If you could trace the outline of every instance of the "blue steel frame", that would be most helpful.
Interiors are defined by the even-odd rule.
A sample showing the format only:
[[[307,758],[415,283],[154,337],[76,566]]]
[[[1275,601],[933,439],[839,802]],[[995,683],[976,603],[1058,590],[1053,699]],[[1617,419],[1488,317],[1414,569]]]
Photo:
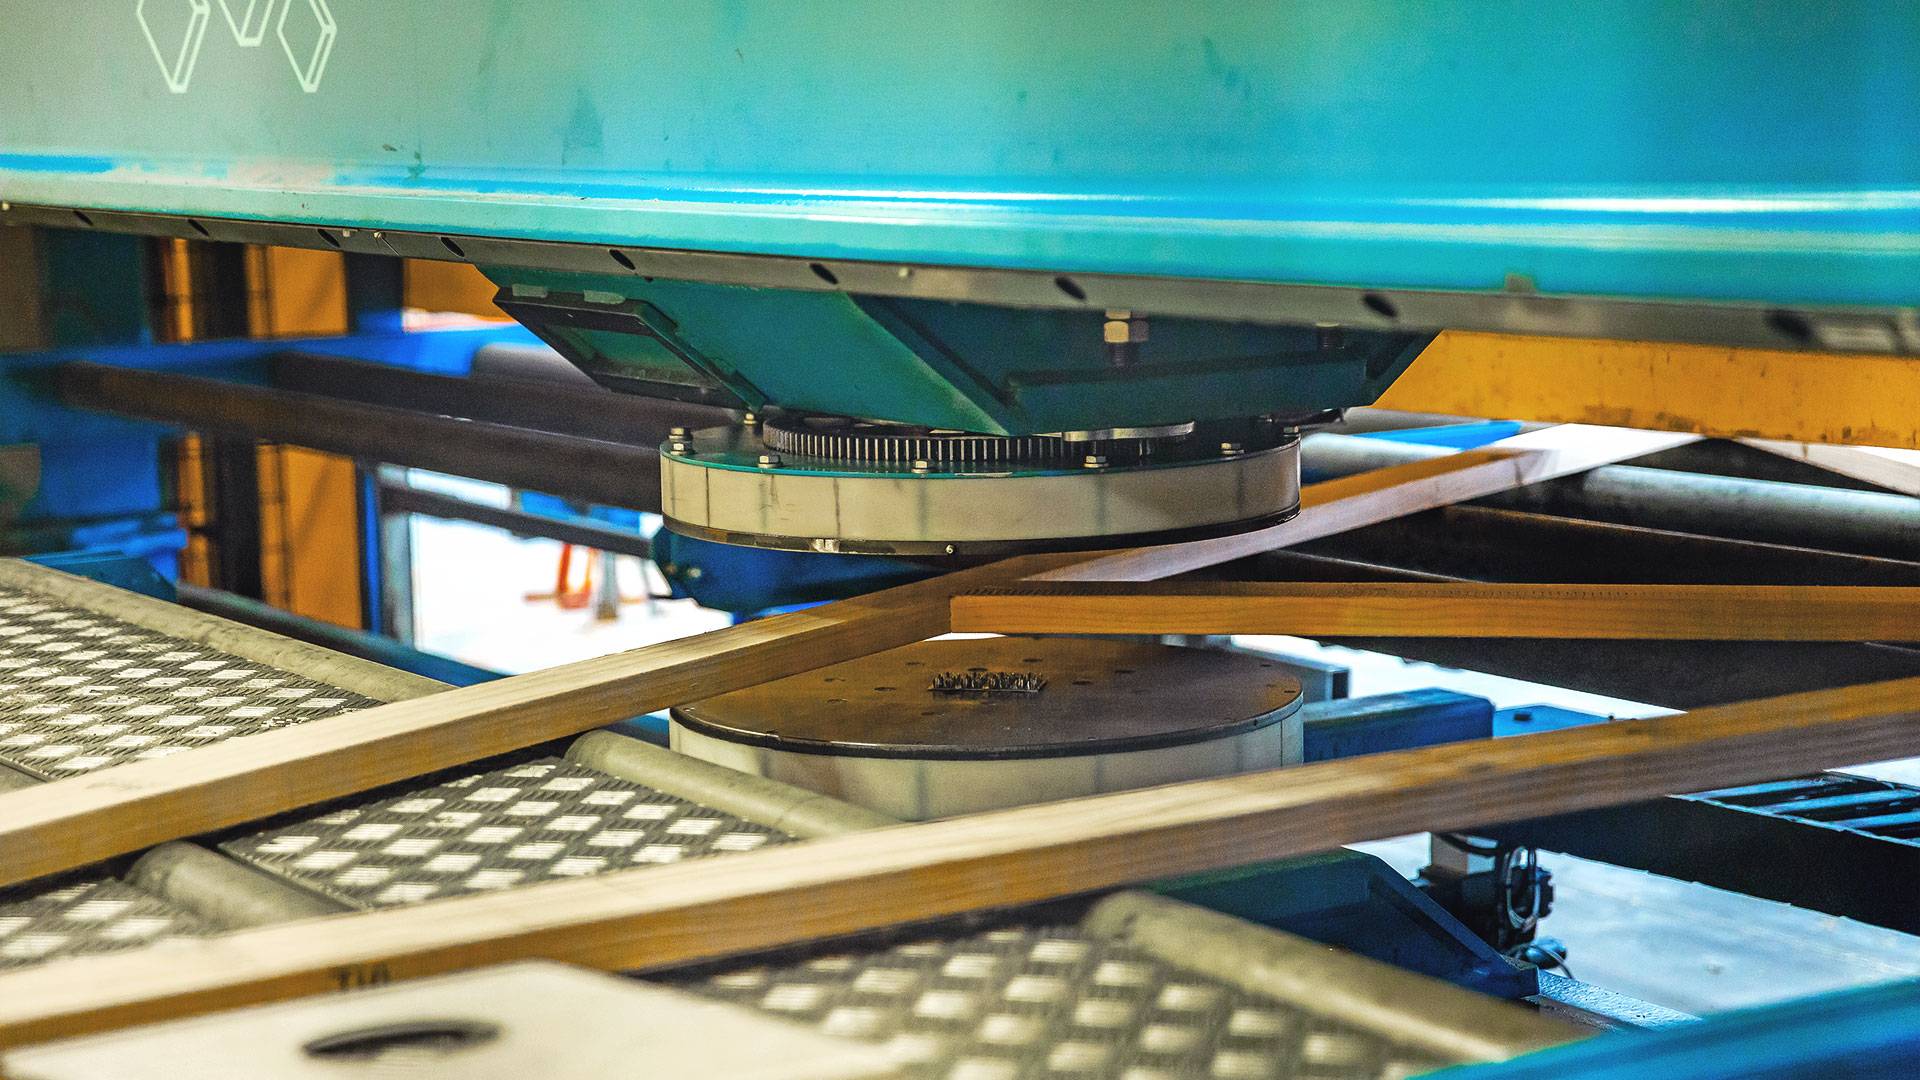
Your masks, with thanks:
[[[1900,0],[1612,0],[1604,3],[1196,0],[1173,12],[1153,0],[793,3],[789,0],[305,0],[287,5],[272,34],[247,36],[196,0],[66,4],[0,0],[0,201],[323,225],[845,259],[1379,287],[1498,291],[1515,274],[1544,292],[1598,296],[1907,306],[1920,288],[1920,2]]]

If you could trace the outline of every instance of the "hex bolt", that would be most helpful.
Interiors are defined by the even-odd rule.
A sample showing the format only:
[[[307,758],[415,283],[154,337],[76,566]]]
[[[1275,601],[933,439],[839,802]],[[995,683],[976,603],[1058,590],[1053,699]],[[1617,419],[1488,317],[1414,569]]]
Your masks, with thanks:
[[[684,439],[688,437],[689,433],[689,429],[684,426],[674,426],[669,429],[669,437],[676,439]]]
[[[1242,455],[1244,451],[1243,445],[1237,442],[1227,441],[1220,444],[1219,449],[1221,456],[1229,457]]]
[[[760,421],[759,417],[754,413],[750,411],[745,413],[742,418],[743,425],[747,427],[753,427],[758,425]]]
[[[1088,469],[1105,469],[1109,464],[1108,459],[1105,455],[1095,454],[1090,454],[1085,456],[1083,463],[1084,467]]]
[[[911,468],[913,472],[923,474],[931,471],[932,466],[930,461],[923,459],[916,459],[911,462]]]
[[[758,461],[759,466],[763,468],[778,468],[782,463],[782,459],[777,454],[760,454]]]

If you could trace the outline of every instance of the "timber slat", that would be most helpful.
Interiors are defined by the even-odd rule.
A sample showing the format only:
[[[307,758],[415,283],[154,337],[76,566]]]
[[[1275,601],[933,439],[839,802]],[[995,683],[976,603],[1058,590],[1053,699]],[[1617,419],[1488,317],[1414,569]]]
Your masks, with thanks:
[[[1696,440],[1699,436],[1569,424],[1514,436],[1479,449],[1367,472],[1302,488],[1302,512],[1294,519],[1262,530],[1187,543],[1133,549],[1094,557],[1035,575],[1037,579],[1067,581],[1152,581],[1444,506],[1630,459]]]
[[[537,956],[611,970],[656,968],[811,939],[1239,865],[1426,829],[1461,829],[1906,755],[1920,749],[1919,678],[1801,694],[1680,714],[1388,754],[1079,799],[791,844],[757,852],[363,914],[335,916],[145,950],[64,960],[0,977],[0,1045],[12,1045],[333,989]]]
[[[1299,529],[1183,546],[1020,558],[690,638],[353,713],[0,795],[0,887],[168,841],[245,822],[579,732],[611,722],[948,633],[950,599],[955,593],[1080,565],[1127,564],[1129,575],[1162,576],[1542,478],[1577,462],[1585,467],[1649,451],[1642,433],[1572,426],[1527,434],[1520,446],[1473,452],[1306,487]]]
[[[0,887],[172,840],[211,831],[599,727],[618,720],[923,640],[947,632],[947,602],[953,591],[1058,563],[1061,555],[1019,559],[614,655],[238,738],[170,757],[137,762],[0,795]]]
[[[952,631],[1016,634],[1280,634],[1310,636],[1488,637],[1667,640],[1904,641],[1920,639],[1920,588],[1878,587],[1630,584],[1326,583],[1096,583],[1034,582],[992,587],[953,597]]]

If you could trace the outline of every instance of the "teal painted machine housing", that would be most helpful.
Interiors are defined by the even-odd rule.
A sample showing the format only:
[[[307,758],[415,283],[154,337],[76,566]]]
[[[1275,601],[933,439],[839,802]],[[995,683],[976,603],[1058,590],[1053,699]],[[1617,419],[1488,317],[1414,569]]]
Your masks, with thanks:
[[[1611,0],[1597,3],[1195,0],[1173,16],[1156,0],[898,2],[894,0],[300,0],[279,7],[274,30],[249,38],[207,0],[0,1],[0,202],[334,226],[818,258],[1383,288],[1498,291],[1511,274],[1552,295],[1912,306],[1920,286],[1920,4],[1906,0]]]
[[[1103,311],[1067,311],[613,276],[570,274],[493,267],[487,273],[504,288],[496,302],[609,388],[761,409],[772,406],[985,433],[1021,435],[1279,414],[1300,415],[1371,403],[1432,339],[1432,333],[1366,332],[1178,318],[1147,318],[1147,339],[1131,344],[1126,366],[1116,366],[1108,352]]]

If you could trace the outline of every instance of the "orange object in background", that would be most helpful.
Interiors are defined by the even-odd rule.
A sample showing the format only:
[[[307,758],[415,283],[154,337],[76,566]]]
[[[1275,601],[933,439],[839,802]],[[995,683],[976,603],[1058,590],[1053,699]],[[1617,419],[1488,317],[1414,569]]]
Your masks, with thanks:
[[[459,313],[490,319],[505,320],[509,317],[492,303],[498,288],[471,264],[412,259],[404,261],[403,292],[406,307],[431,312]]]
[[[352,460],[297,447],[264,444],[256,450],[262,600],[286,611],[346,627],[363,628],[358,520],[358,480]],[[251,245],[244,250],[246,334],[255,339],[344,335],[349,328],[344,258],[338,253]],[[210,586],[218,554],[208,536],[211,508],[202,439],[190,434],[179,440],[174,451],[178,513],[190,536],[180,562],[183,581]],[[206,320],[201,310],[211,283],[197,280],[196,241],[164,240],[156,248],[164,297],[159,314],[170,340],[195,340]]]
[[[266,445],[258,448],[262,600],[284,610],[348,628],[364,628],[358,526],[358,474],[352,460],[295,446]]]
[[[555,591],[548,593],[527,593],[524,598],[529,601],[553,600],[561,608],[567,610],[585,609],[591,601],[593,594],[593,567],[595,552],[586,548],[585,571],[581,585],[576,589],[570,587],[572,556],[576,546],[564,542],[561,547]]]
[[[261,587],[264,601],[286,611],[346,627],[363,628],[357,471],[352,460],[295,446],[263,445],[257,450]],[[345,258],[338,252],[249,245],[244,251],[246,335],[259,339],[335,336],[350,332]],[[190,434],[179,439],[174,452],[179,513],[190,539],[180,561],[183,581],[211,586],[218,554],[209,538],[209,481],[200,438]],[[169,341],[200,338],[211,281],[196,271],[206,250],[201,241],[160,240],[155,249],[164,294],[159,314]],[[404,302],[409,308],[505,319],[491,301],[497,289],[472,265],[410,260],[404,264]],[[586,581],[576,590],[568,589],[571,551],[563,551],[557,592],[547,596],[569,610],[588,608],[593,598],[593,558],[586,558]]]

